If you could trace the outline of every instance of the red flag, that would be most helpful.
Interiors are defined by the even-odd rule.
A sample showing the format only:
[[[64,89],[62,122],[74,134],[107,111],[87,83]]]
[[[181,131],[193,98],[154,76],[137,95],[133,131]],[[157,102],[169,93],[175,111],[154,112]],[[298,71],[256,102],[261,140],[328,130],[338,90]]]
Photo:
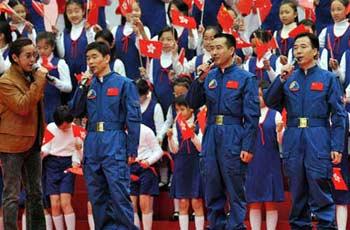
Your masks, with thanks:
[[[260,20],[261,24],[266,18],[269,14],[271,10],[272,6],[271,1],[269,0],[260,0],[258,1],[253,1],[253,7],[255,7],[259,12]]]
[[[64,14],[65,8],[66,0],[55,0],[57,1],[58,11],[59,14]]]
[[[300,6],[306,9],[306,8],[310,9],[314,9],[314,0],[299,0],[299,6]]]
[[[278,44],[275,38],[276,37],[272,37],[270,41],[268,43],[268,47],[271,49],[279,49]]]
[[[4,3],[0,3],[0,13],[6,13],[11,15],[15,13],[13,9],[6,4]]]
[[[140,44],[140,53],[145,56],[159,59],[161,55],[162,51],[162,43],[158,41],[154,41],[141,39],[139,40]]]
[[[75,74],[75,77],[78,83],[80,83],[82,79],[83,75],[83,73],[78,73],[80,74]]]
[[[54,135],[46,128],[44,133],[43,142],[42,140],[42,145],[44,145],[51,141],[54,137]]]
[[[246,15],[250,14],[250,13],[252,6],[252,2],[253,4],[252,0],[240,0],[236,3],[236,7],[237,9],[243,16]]]
[[[256,54],[259,61],[262,57],[263,59],[263,57],[269,49],[268,43],[257,43],[256,46]]]
[[[313,21],[315,24],[316,20],[316,16],[315,9],[304,8],[306,9],[304,9],[305,13],[305,19],[309,19]]]
[[[173,24],[179,26],[190,29],[192,29],[196,28],[196,22],[194,18],[193,17],[181,15],[180,12],[174,9],[171,10],[172,22]]]
[[[333,171],[332,181],[335,189],[338,190],[348,191],[348,188],[344,180],[341,172],[341,168],[335,167],[334,166]]]
[[[99,9],[97,4],[95,2],[91,1],[90,2],[88,8],[88,10],[87,21],[90,26],[98,24]]]
[[[73,135],[74,137],[78,137],[82,139],[83,140],[85,139],[87,131],[83,127],[73,124],[72,125]]]
[[[139,180],[139,177],[137,175],[131,174],[130,175],[130,180],[133,182],[135,182]]]
[[[182,139],[185,140],[191,139],[194,135],[194,132],[192,128],[190,127],[189,126],[186,121],[181,114],[180,112],[177,116],[177,121],[180,127]]]
[[[181,48],[178,59],[181,64],[183,65],[184,64],[185,56],[185,49],[183,48]]]
[[[187,5],[189,9],[191,9],[193,4],[192,0],[183,0],[183,2]]]
[[[132,6],[134,2],[134,0],[120,0],[119,3],[119,4],[116,10],[116,14],[122,14],[124,17],[127,13],[128,14],[132,12]]]
[[[42,56],[42,61],[41,65],[46,68],[46,69],[50,71],[57,68],[57,66],[55,66],[49,61],[47,56]]]
[[[95,2],[95,4],[99,7],[103,7],[108,5],[108,4],[107,0],[91,0]]]
[[[208,108],[204,107],[202,108],[201,108],[197,115],[197,121],[200,129],[202,133],[203,135],[206,127],[206,119],[207,109]]]
[[[67,173],[71,173],[82,176],[83,175],[83,171],[81,167],[72,167],[67,169],[63,172]]]
[[[234,19],[233,18],[229,13],[225,6],[222,3],[221,6],[219,10],[217,15],[217,19],[219,23],[225,32],[226,31],[230,31],[234,23]]]
[[[350,4],[348,4],[347,9],[347,14],[346,12],[347,16],[350,12]]]
[[[44,4],[40,2],[38,2],[34,0],[32,0],[32,6],[36,13],[38,14],[42,17],[44,17]]]
[[[309,32],[311,31],[302,24],[301,24],[299,25],[295,28],[289,32],[289,37],[294,38],[298,35],[302,33]]]
[[[253,45],[249,43],[244,41],[240,36],[238,32],[234,31],[233,30],[232,35],[235,37],[236,41],[236,48],[239,49],[250,47]]]
[[[204,0],[194,0],[194,3],[199,10],[203,11],[204,7]]]

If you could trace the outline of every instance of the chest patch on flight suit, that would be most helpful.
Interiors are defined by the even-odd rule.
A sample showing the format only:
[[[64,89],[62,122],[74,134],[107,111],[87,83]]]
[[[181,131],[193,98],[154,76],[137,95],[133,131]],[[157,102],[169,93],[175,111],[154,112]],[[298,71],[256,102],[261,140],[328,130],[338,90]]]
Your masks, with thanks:
[[[87,98],[90,99],[95,99],[96,97],[96,91],[94,89],[90,89],[87,94]]]
[[[117,88],[108,88],[107,91],[107,96],[118,96],[119,92],[119,89]]]
[[[292,81],[289,86],[290,91],[295,92],[299,90],[300,88],[300,87],[297,81]]]
[[[231,81],[227,81],[226,86],[226,88],[231,89],[237,89],[239,85],[239,82],[238,81],[234,81],[230,80]]]
[[[208,86],[209,89],[215,89],[217,87],[217,83],[216,79],[212,79],[209,83]]]
[[[310,88],[311,90],[316,91],[323,91],[323,83],[321,82],[312,82]]]

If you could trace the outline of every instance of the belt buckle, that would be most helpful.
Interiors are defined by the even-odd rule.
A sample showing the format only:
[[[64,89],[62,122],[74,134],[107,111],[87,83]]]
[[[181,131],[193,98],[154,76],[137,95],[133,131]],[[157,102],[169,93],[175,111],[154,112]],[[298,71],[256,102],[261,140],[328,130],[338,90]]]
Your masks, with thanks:
[[[302,117],[297,119],[300,121],[299,122],[298,128],[307,128],[308,126],[308,118]]]
[[[218,125],[223,125],[224,115],[219,115],[215,116],[215,124]]]
[[[96,131],[99,132],[104,132],[104,122],[97,122],[96,125]]]

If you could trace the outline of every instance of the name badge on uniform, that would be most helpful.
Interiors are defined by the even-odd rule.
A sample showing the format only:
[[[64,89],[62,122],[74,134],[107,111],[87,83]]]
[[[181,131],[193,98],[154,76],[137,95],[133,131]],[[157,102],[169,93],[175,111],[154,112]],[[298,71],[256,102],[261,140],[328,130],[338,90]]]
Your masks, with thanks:
[[[208,86],[209,89],[215,89],[217,87],[217,83],[216,79],[212,79],[209,83]]]
[[[323,91],[323,83],[321,82],[312,82],[310,88],[311,90],[316,91]]]
[[[294,92],[299,91],[300,87],[297,81],[292,81],[289,86],[290,91]]]
[[[95,99],[96,97],[96,91],[94,89],[90,89],[87,94],[87,98],[90,99]]]
[[[240,82],[236,81],[230,80],[231,81],[227,81],[226,86],[226,88],[231,89],[238,89],[239,83]]]
[[[107,96],[118,96],[119,92],[119,89],[117,88],[108,88],[107,91]]]

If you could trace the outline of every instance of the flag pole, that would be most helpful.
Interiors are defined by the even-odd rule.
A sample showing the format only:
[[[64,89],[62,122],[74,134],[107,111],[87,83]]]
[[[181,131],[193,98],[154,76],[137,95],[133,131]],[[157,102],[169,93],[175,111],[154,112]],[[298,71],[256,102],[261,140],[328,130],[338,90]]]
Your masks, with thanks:
[[[203,7],[201,13],[201,17],[200,22],[202,26],[203,24],[204,13],[205,5],[205,0],[203,0]]]

